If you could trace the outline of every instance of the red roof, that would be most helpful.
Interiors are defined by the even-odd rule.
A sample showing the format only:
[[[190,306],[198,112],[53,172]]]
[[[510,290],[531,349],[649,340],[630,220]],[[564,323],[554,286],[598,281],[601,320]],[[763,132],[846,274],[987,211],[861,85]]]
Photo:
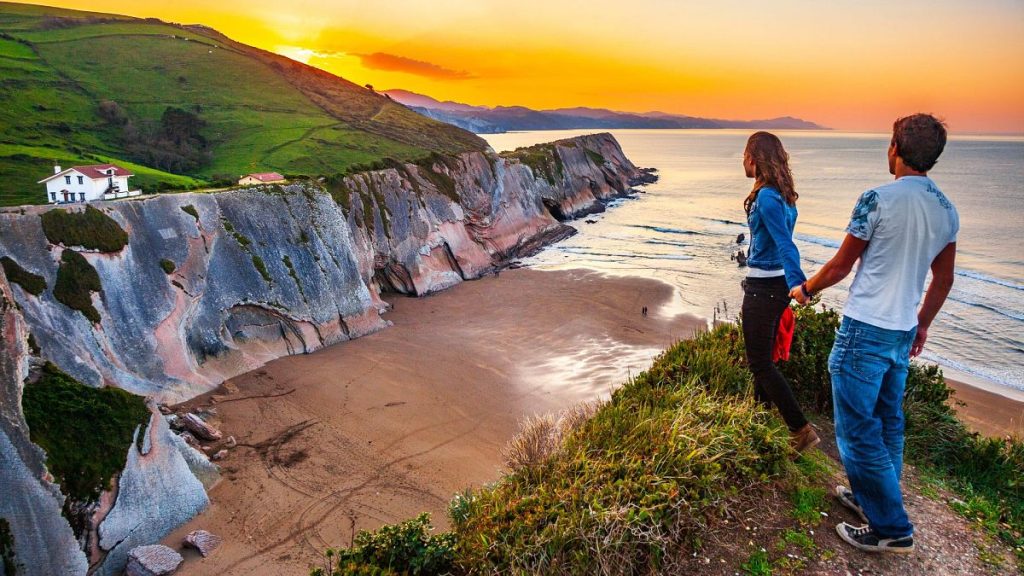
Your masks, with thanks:
[[[75,166],[71,168],[91,178],[96,179],[104,178],[108,176],[107,172],[112,168],[114,176],[132,176],[133,174],[127,170],[114,164],[101,164],[97,165]]]
[[[76,171],[94,180],[99,179],[103,179],[108,177],[107,171],[113,168],[113,176],[134,176],[130,171],[113,164],[102,164],[98,165],[75,166],[64,170],[58,173],[52,174],[38,182],[43,183],[53,179],[67,174],[72,171]]]
[[[283,180],[285,179],[281,174],[274,172],[268,173],[255,173],[247,175],[247,176],[258,180],[262,182],[267,182]]]

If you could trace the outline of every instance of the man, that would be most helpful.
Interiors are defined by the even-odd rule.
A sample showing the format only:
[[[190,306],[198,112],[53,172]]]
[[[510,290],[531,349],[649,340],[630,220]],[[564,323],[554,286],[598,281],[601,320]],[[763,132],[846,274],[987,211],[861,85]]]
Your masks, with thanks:
[[[913,527],[904,508],[900,485],[904,440],[902,401],[910,357],[920,354],[927,339],[929,328],[952,287],[959,220],[956,209],[927,175],[942,152],[947,138],[944,124],[931,115],[917,114],[896,120],[888,153],[889,168],[896,181],[862,193],[853,211],[847,234],[838,252],[817,274],[791,292],[791,297],[804,304],[812,295],[843,280],[860,259],[829,361],[832,384],[837,444],[851,487],[837,486],[835,495],[867,523],[862,527],[841,523],[835,528],[843,540],[864,551],[910,553],[913,549]],[[928,269],[933,275],[922,306],[918,309]]]

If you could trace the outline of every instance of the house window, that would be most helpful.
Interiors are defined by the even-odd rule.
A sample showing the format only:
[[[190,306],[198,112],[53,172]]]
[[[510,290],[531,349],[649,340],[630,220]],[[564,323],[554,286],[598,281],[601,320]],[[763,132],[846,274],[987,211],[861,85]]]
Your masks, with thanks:
[[[51,202],[56,202],[56,193],[54,192],[50,192],[50,196]]]
[[[85,201],[85,194],[84,192],[80,192],[79,194],[80,198],[80,201],[83,202]]]
[[[79,186],[80,185],[84,184],[84,181],[83,176],[78,176],[77,178]]]
[[[69,175],[65,175],[65,180],[66,184],[71,184],[71,176]]]

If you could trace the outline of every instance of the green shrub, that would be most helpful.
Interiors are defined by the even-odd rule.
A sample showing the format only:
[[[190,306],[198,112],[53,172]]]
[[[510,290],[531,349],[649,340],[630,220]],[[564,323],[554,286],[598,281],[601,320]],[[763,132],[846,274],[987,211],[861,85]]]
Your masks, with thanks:
[[[353,548],[338,550],[329,550],[326,556],[328,563],[327,570],[317,569],[311,573],[322,576],[345,575],[435,575],[448,573],[453,567],[454,555],[454,534],[431,535],[432,528],[429,519],[429,514],[423,513],[416,518],[394,525],[386,525],[373,532],[361,531],[355,536]]]
[[[416,161],[417,168],[420,176],[432,183],[439,192],[455,202],[460,202],[460,198],[457,192],[455,181],[452,177],[441,169],[435,169],[435,165],[446,167],[450,170],[459,166],[453,166],[453,161],[448,157],[435,153]],[[416,188],[415,179],[410,176],[409,179]],[[403,165],[400,171],[404,171],[404,165]]]
[[[258,255],[254,254],[252,256],[252,261],[254,266],[267,283],[272,283],[272,278],[269,273],[262,258]]]
[[[198,213],[196,209],[193,205],[189,204],[181,207],[182,211],[190,215],[194,218],[197,223],[199,222],[199,217]]]
[[[837,312],[822,306],[820,310],[809,307],[795,307],[796,327],[791,347],[789,360],[778,362],[779,369],[789,381],[801,404],[808,407],[821,414],[832,415],[831,381],[828,369],[828,359],[841,318]]]
[[[53,292],[54,298],[71,308],[79,311],[94,324],[100,322],[100,315],[93,305],[91,297],[91,292],[101,292],[102,288],[99,276],[95,269],[81,254],[69,249],[65,249],[62,255]]]
[[[602,154],[599,153],[588,148],[585,148],[585,153],[592,163],[599,167],[603,166],[607,161]]]
[[[0,517],[0,563],[4,568],[4,572],[3,576],[16,576],[18,565],[15,560],[15,546],[13,534],[10,529],[10,525],[6,519]]]
[[[289,256],[285,254],[282,258],[282,261],[288,270],[289,274],[295,283],[299,291],[301,296],[305,299],[305,295],[303,287],[300,281],[293,264]]]
[[[110,478],[124,467],[127,451],[136,427],[147,424],[150,415],[143,398],[114,387],[93,388],[80,383],[51,364],[46,363],[39,381],[25,384],[22,405],[32,441],[47,452],[47,468],[61,486],[62,491],[70,500],[65,502],[65,510],[71,502],[87,502],[95,500],[103,490],[109,489]]]
[[[30,272],[21,267],[18,263],[8,256],[4,256],[0,258],[0,263],[8,280],[20,286],[27,292],[35,296],[41,294],[47,287],[44,277]]]
[[[41,216],[43,230],[49,241],[54,244],[62,244],[68,247],[78,246],[103,252],[118,252],[128,244],[128,235],[113,219],[91,205],[87,205],[83,212],[73,212],[62,209],[54,209],[44,212]]]
[[[553,186],[560,179],[564,177],[564,164],[559,154],[555,144],[547,143],[526,147],[522,147],[510,152],[501,153],[502,157],[516,159],[530,168],[535,177],[543,178]]]
[[[173,273],[176,269],[176,265],[172,260],[168,259],[160,259],[160,265],[164,272],[169,275]]]

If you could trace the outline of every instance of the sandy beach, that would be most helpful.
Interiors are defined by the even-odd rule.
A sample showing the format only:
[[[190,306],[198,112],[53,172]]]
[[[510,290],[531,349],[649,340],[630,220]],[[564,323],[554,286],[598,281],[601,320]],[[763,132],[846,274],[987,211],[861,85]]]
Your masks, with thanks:
[[[995,392],[982,387],[955,380],[947,377],[947,383],[955,392],[952,403],[962,421],[971,429],[984,435],[997,437],[1014,436],[1024,439],[1024,402],[1012,397]]]
[[[395,325],[376,334],[305,355],[282,358],[257,371],[229,380],[221,389],[187,403],[217,408],[216,424],[240,443],[222,463],[223,478],[210,494],[213,503],[208,510],[163,541],[177,548],[186,533],[202,527],[223,537],[226,543],[207,560],[187,551],[182,574],[306,574],[326,546],[348,545],[354,531],[431,512],[437,526],[446,526],[444,511],[455,492],[497,479],[502,468],[500,452],[525,416],[555,411],[608,394],[613,387],[646,367],[661,350],[706,324],[702,319],[675,313],[673,287],[648,279],[607,277],[595,272],[510,270],[423,299],[391,298],[394,308],[386,317]]]
[[[211,491],[211,508],[163,540],[175,548],[190,530],[207,529],[223,537],[225,544],[208,559],[186,550],[182,574],[306,574],[326,547],[348,545],[354,532],[430,512],[437,527],[446,527],[445,508],[455,492],[495,480],[502,470],[501,451],[526,416],[555,411],[603,396],[630,376],[646,368],[661,349],[705,326],[705,320],[679,313],[674,287],[651,279],[606,276],[589,270],[544,271],[510,270],[422,299],[389,297],[394,308],[386,317],[395,325],[379,333],[308,354],[279,359],[256,371],[229,380],[220,389],[182,405],[193,409],[211,407],[217,410],[213,422],[239,443],[221,463],[224,477]],[[986,434],[1020,433],[1024,404],[964,383],[953,382],[967,424]]]

